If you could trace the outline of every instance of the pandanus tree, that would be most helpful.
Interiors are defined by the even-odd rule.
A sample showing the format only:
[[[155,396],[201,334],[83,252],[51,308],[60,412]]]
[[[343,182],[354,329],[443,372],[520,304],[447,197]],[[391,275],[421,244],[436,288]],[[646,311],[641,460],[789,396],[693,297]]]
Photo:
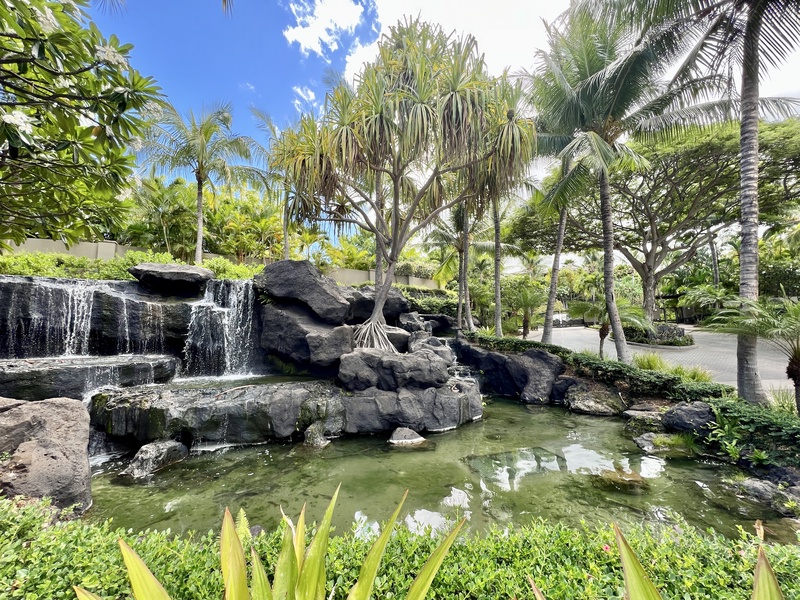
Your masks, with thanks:
[[[785,114],[797,109],[798,99],[760,99],[759,80],[766,75],[766,67],[775,67],[785,60],[800,44],[800,0],[637,0],[603,4],[619,17],[637,21],[645,27],[659,28],[664,20],[680,19],[691,26],[692,38],[695,42],[676,78],[681,80],[696,73],[715,73],[728,71],[734,64],[741,68],[740,113],[741,148],[740,211],[741,240],[739,296],[752,301],[758,300],[759,151],[758,132],[760,115],[764,113]],[[737,337],[737,382],[739,395],[753,402],[766,402],[757,367],[757,337],[744,333]]]
[[[323,116],[304,115],[297,127],[283,132],[273,149],[274,161],[293,179],[302,206],[297,215],[310,220],[326,220],[341,226],[357,226],[375,235],[378,254],[385,260],[385,277],[376,290],[374,313],[356,332],[356,345],[395,351],[386,336],[383,310],[401,251],[415,234],[427,228],[442,213],[479,197],[481,173],[490,162],[500,190],[514,185],[533,157],[535,134],[532,121],[513,111],[496,109],[496,104],[507,102],[502,88],[488,75],[474,38],[446,33],[441,27],[410,18],[391,28],[380,40],[377,60],[364,68],[352,87],[339,82],[327,95]]]
[[[195,264],[202,263],[204,235],[203,196],[205,186],[218,181],[230,181],[235,179],[252,177],[256,171],[250,167],[235,164],[236,159],[249,159],[251,141],[245,136],[236,135],[231,129],[232,118],[229,105],[219,105],[197,115],[191,110],[185,118],[171,105],[166,104],[147,132],[142,145],[146,163],[167,172],[191,171],[196,183],[196,231]]]
[[[645,168],[648,163],[625,144],[626,136],[650,135],[658,131],[673,131],[684,124],[709,122],[725,117],[731,104],[725,101],[692,104],[718,83],[717,78],[691,79],[669,87],[661,78],[672,62],[684,48],[682,42],[683,25],[671,22],[644,35],[619,20],[598,19],[588,11],[577,8],[567,13],[556,26],[548,26],[550,49],[538,53],[539,67],[533,82],[533,91],[539,114],[548,131],[571,133],[572,139],[559,154],[569,165],[560,185],[566,197],[593,182],[598,187],[601,201],[602,243],[604,258],[604,293],[607,313],[619,360],[627,363],[631,360],[617,307],[614,280],[614,224],[609,179],[610,171],[619,168]]]

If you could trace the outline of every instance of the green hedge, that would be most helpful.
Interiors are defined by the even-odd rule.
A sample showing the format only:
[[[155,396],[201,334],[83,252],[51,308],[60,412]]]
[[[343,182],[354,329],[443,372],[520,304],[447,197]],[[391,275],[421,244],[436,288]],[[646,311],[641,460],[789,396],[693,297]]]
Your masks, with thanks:
[[[38,504],[19,505],[0,498],[0,588],[3,598],[28,600],[75,599],[71,585],[79,585],[105,598],[127,598],[130,592],[116,539],[121,536],[137,551],[175,600],[217,600],[223,596],[216,534],[210,533],[180,538],[165,532],[143,532],[115,530],[107,523],[92,526],[79,521],[51,524],[47,510]],[[483,536],[462,535],[452,548],[435,579],[428,598],[487,599],[532,598],[527,579],[531,575],[549,600],[620,598],[622,594],[622,574],[611,528],[571,528],[555,523],[535,520],[531,525],[494,531]],[[648,529],[638,526],[625,528],[626,536],[665,599],[740,600],[750,597],[758,545],[750,535],[732,541],[713,534],[703,534],[682,522],[677,526]],[[389,542],[373,593],[374,598],[401,598],[439,540],[434,536],[413,534],[400,526]],[[371,540],[350,533],[330,539],[327,567],[327,592],[335,587],[334,598],[343,600],[357,576]],[[800,596],[800,554],[796,546],[772,545],[766,549],[786,598]],[[273,565],[279,549],[276,533],[257,537],[253,544],[265,565]]]
[[[457,314],[458,303],[456,294],[449,290],[441,289],[434,289],[425,287],[401,284],[394,284],[394,287],[401,291],[409,302],[411,311],[415,311],[424,314],[443,314],[455,318]]]
[[[501,352],[516,352],[520,353],[530,349],[543,350],[567,360],[574,355],[573,351],[563,347],[551,344],[547,344],[531,340],[525,340],[514,337],[506,337],[500,338],[486,335],[476,332],[467,332],[463,335],[470,341],[486,349]]]
[[[131,280],[135,279],[128,273],[128,268],[146,262],[165,264],[185,264],[166,253],[158,253],[149,251],[129,251],[124,255],[109,260],[97,259],[54,253],[32,253],[0,255],[0,274],[12,275],[78,279],[115,280]],[[218,279],[249,279],[262,270],[264,265],[237,265],[222,257],[215,257],[204,262],[203,266],[212,270]]]

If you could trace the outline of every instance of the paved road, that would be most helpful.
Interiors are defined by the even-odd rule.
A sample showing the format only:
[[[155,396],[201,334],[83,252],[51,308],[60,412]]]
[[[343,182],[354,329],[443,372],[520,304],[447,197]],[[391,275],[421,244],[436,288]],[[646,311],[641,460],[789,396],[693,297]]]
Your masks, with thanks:
[[[700,365],[709,370],[717,382],[736,386],[736,339],[734,335],[701,331],[692,326],[682,326],[694,337],[695,345],[690,347],[674,348],[651,348],[637,344],[630,344],[633,354],[656,351],[671,363],[687,366]],[[786,377],[787,360],[781,352],[767,342],[759,341],[758,353],[759,359],[759,369],[764,387],[767,392],[771,389],[792,389],[791,381]],[[553,343],[578,351],[587,350],[597,352],[599,348],[599,339],[597,330],[583,327],[568,327],[553,329]],[[613,340],[607,339],[603,348],[607,358],[617,358]],[[541,330],[529,333],[529,339],[540,340]]]

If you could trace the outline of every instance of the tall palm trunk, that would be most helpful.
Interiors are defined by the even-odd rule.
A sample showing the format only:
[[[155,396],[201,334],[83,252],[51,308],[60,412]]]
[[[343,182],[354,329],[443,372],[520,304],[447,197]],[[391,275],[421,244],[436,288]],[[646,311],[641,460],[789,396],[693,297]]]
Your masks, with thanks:
[[[203,213],[203,181],[202,177],[199,173],[196,175],[197,187],[197,213],[196,217],[197,223],[196,244],[194,264],[201,265],[203,258],[203,249],[204,233],[203,228],[204,224]]]
[[[499,205],[498,199],[495,196],[492,200],[494,235],[494,249],[495,253],[494,260],[494,296],[495,302],[494,317],[495,333],[496,337],[503,337],[500,277],[501,262],[502,258],[501,253]]]
[[[458,255],[459,264],[458,273],[458,290],[457,311],[456,326],[459,330],[463,329],[463,316],[464,284],[464,256],[463,251],[459,250]]]
[[[464,311],[467,331],[473,331],[475,328],[472,316],[470,301],[468,284],[469,250],[469,214],[465,205],[464,212],[462,237],[463,253],[463,261],[464,265],[463,272],[464,300]]]
[[[741,140],[740,144],[741,176],[740,208],[741,236],[739,296],[749,300],[758,300],[758,220],[759,216],[758,195],[758,127],[759,111],[758,107],[759,93],[759,38],[766,2],[747,3],[749,10],[744,39],[741,102]],[[750,402],[765,404],[768,400],[761,384],[757,363],[757,337],[750,335],[739,335],[737,339],[737,385],[739,395]]]
[[[568,213],[566,205],[561,208],[559,219],[559,223],[551,273],[551,278],[542,336],[541,343],[552,343],[552,336],[554,312],[557,295],[558,280],[560,268],[560,260],[565,234]]]
[[[632,363],[632,357],[627,345],[615,298],[614,273],[614,235],[610,187],[607,173],[601,171],[599,179],[601,206],[601,213],[603,236],[604,270],[604,291],[606,307],[617,353],[618,360],[628,364]]]
[[[717,248],[713,236],[709,229],[708,234],[708,241],[712,267],[712,278],[714,287],[719,289],[720,282],[719,258]]]
[[[283,257],[285,261],[290,259],[289,223],[289,192],[287,188],[284,195],[284,204],[282,228],[283,234]]]

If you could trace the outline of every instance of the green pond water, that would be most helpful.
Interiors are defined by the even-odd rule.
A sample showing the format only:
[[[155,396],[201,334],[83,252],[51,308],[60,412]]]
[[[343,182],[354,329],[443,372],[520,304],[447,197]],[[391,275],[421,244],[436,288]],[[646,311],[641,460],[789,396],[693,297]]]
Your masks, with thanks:
[[[665,459],[643,455],[623,430],[623,421],[576,415],[554,407],[525,407],[502,399],[487,403],[484,419],[450,432],[427,436],[429,441],[423,449],[389,447],[385,437],[367,436],[335,440],[325,449],[277,443],[196,453],[186,461],[156,473],[148,482],[134,483],[115,476],[125,465],[114,461],[96,467],[92,484],[94,503],[88,518],[98,520],[112,517],[115,525],[134,529],[157,528],[178,531],[218,529],[225,506],[246,511],[250,522],[271,530],[280,522],[280,507],[293,518],[307,502],[310,520],[319,519],[338,483],[343,483],[334,519],[339,533],[350,529],[354,522],[368,529],[391,514],[406,489],[410,490],[404,509],[404,522],[413,530],[445,527],[461,516],[467,516],[470,530],[480,532],[495,526],[523,525],[539,517],[578,526],[582,521],[599,525],[614,522],[672,522],[677,514],[701,529],[712,528],[726,536],[737,536],[739,525],[750,532],[755,518],[764,520],[773,539],[794,542],[797,536],[768,508],[737,498],[722,480],[742,475],[734,468],[714,462],[683,459]],[[633,483],[619,483],[619,473]]]

